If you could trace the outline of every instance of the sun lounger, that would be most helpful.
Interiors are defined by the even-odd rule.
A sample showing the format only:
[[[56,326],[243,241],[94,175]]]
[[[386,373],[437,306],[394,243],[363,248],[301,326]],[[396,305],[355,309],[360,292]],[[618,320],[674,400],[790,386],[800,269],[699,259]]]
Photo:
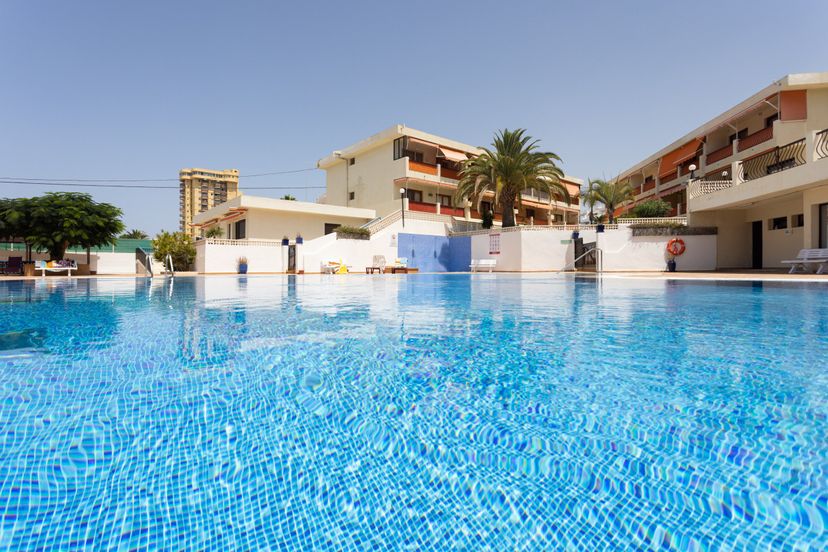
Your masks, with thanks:
[[[828,249],[801,249],[797,259],[780,261],[784,264],[790,264],[791,266],[789,273],[792,274],[799,272],[809,272],[810,265],[817,265],[816,274],[823,274],[828,263]]]
[[[399,272],[408,274],[409,269],[408,264],[408,258],[397,258],[393,264],[387,267],[391,269],[392,275]]]
[[[472,260],[470,267],[470,271],[473,272],[484,270],[488,269],[487,270],[491,273],[496,266],[496,259],[482,259],[478,260]]]
[[[69,277],[71,277],[72,270],[77,270],[77,263],[73,260],[63,260],[59,261],[35,261],[35,270],[41,270],[41,277],[45,277],[46,272],[59,272],[66,271]]]
[[[382,274],[385,270],[386,266],[386,259],[382,254],[373,256],[372,264],[370,267],[366,267],[366,274],[370,273],[372,274],[376,271]]]
[[[353,268],[339,261],[328,261],[321,264],[321,272],[325,274],[347,274]]]
[[[9,257],[9,258],[4,269],[4,274],[23,274],[23,268],[22,257]]]

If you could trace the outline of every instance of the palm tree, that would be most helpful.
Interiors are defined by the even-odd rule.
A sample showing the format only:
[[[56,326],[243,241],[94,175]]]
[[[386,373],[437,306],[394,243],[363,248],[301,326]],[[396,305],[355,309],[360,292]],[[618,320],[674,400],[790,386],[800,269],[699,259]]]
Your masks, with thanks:
[[[148,239],[148,235],[144,232],[137,229],[133,229],[118,236],[122,239]]]
[[[561,183],[563,173],[556,163],[562,161],[555,153],[538,151],[538,141],[525,134],[525,129],[510,130],[504,129],[496,134],[492,145],[493,149],[482,148],[485,152],[464,162],[456,194],[457,199],[467,198],[476,203],[479,211],[482,200],[487,193],[492,193],[494,197],[494,204],[502,208],[502,227],[515,226],[514,210],[515,204],[521,205],[521,193],[530,189],[548,193],[550,197],[550,206],[553,197],[563,198],[568,204],[571,198],[565,185]]]
[[[284,200],[295,201],[296,199],[296,197],[289,194],[284,194],[280,199]]]
[[[224,234],[223,229],[219,226],[214,226],[205,231],[204,237],[209,238],[222,238]]]
[[[615,217],[615,210],[632,196],[632,190],[629,181],[619,182],[617,179],[613,181],[599,180],[590,181],[595,201],[605,206],[609,224],[614,223]]]
[[[601,181],[589,179],[587,185],[587,186],[582,195],[582,199],[585,205],[589,206],[589,223],[594,225],[595,219],[594,207],[596,203],[600,203],[595,192],[596,183]]]

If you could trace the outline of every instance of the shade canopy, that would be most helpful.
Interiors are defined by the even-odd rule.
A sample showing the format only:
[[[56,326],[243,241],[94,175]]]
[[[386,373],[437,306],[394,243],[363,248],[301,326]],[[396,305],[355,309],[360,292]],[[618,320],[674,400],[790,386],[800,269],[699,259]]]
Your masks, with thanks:
[[[464,162],[468,159],[465,153],[445,148],[441,146],[439,150],[441,155],[447,159],[447,160],[460,163],[460,162]]]
[[[659,177],[663,177],[671,173],[676,170],[677,165],[685,161],[694,157],[697,153],[701,146],[702,142],[702,138],[695,138],[686,144],[670,152],[662,157],[659,169]]]

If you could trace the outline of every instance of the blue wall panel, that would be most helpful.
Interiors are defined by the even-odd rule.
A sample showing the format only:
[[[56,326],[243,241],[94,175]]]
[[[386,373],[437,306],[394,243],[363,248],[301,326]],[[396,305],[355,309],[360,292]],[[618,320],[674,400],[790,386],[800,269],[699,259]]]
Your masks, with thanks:
[[[408,265],[413,268],[417,268],[422,272],[440,272],[463,271],[468,270],[471,253],[471,240],[468,236],[452,238],[444,236],[434,236],[399,233],[398,238],[398,257],[408,257]]]

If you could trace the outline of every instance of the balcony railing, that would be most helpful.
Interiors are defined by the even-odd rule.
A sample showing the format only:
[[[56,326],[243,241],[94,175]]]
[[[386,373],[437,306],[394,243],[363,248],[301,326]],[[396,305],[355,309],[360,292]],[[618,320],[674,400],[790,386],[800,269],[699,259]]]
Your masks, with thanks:
[[[410,201],[409,199],[409,210],[418,212],[437,213],[437,205],[433,203],[418,202]],[[454,216],[464,216],[464,209],[441,205],[440,214]]]
[[[773,138],[773,127],[769,126],[746,137],[738,141],[738,151],[743,151]]]
[[[696,198],[705,195],[729,188],[733,186],[733,180],[692,180],[688,186],[688,193],[690,199]]]
[[[419,172],[435,176],[437,175],[437,166],[421,162],[414,161],[409,159],[409,169],[413,171]]]
[[[655,189],[657,183],[653,180],[648,180],[643,183],[642,188],[642,193],[648,192],[649,191]]]
[[[783,146],[777,147],[770,151],[743,161],[740,164],[740,172],[741,180],[746,181],[754,180],[771,174],[792,168],[805,164],[805,140],[804,138]]]
[[[678,176],[677,170],[672,172],[666,175],[661,178],[661,184],[664,184],[675,180]]]
[[[409,159],[409,170],[431,175],[436,177],[438,174],[438,166],[427,163],[415,161]],[[459,180],[459,171],[453,169],[448,167],[441,166],[439,171],[441,177],[455,180]]]
[[[712,152],[708,153],[706,157],[706,161],[707,165],[710,165],[731,156],[733,153],[733,144],[731,143],[724,147],[718,149]]]
[[[828,129],[826,129],[817,133],[815,137],[815,153],[817,159],[821,159],[828,158]]]

